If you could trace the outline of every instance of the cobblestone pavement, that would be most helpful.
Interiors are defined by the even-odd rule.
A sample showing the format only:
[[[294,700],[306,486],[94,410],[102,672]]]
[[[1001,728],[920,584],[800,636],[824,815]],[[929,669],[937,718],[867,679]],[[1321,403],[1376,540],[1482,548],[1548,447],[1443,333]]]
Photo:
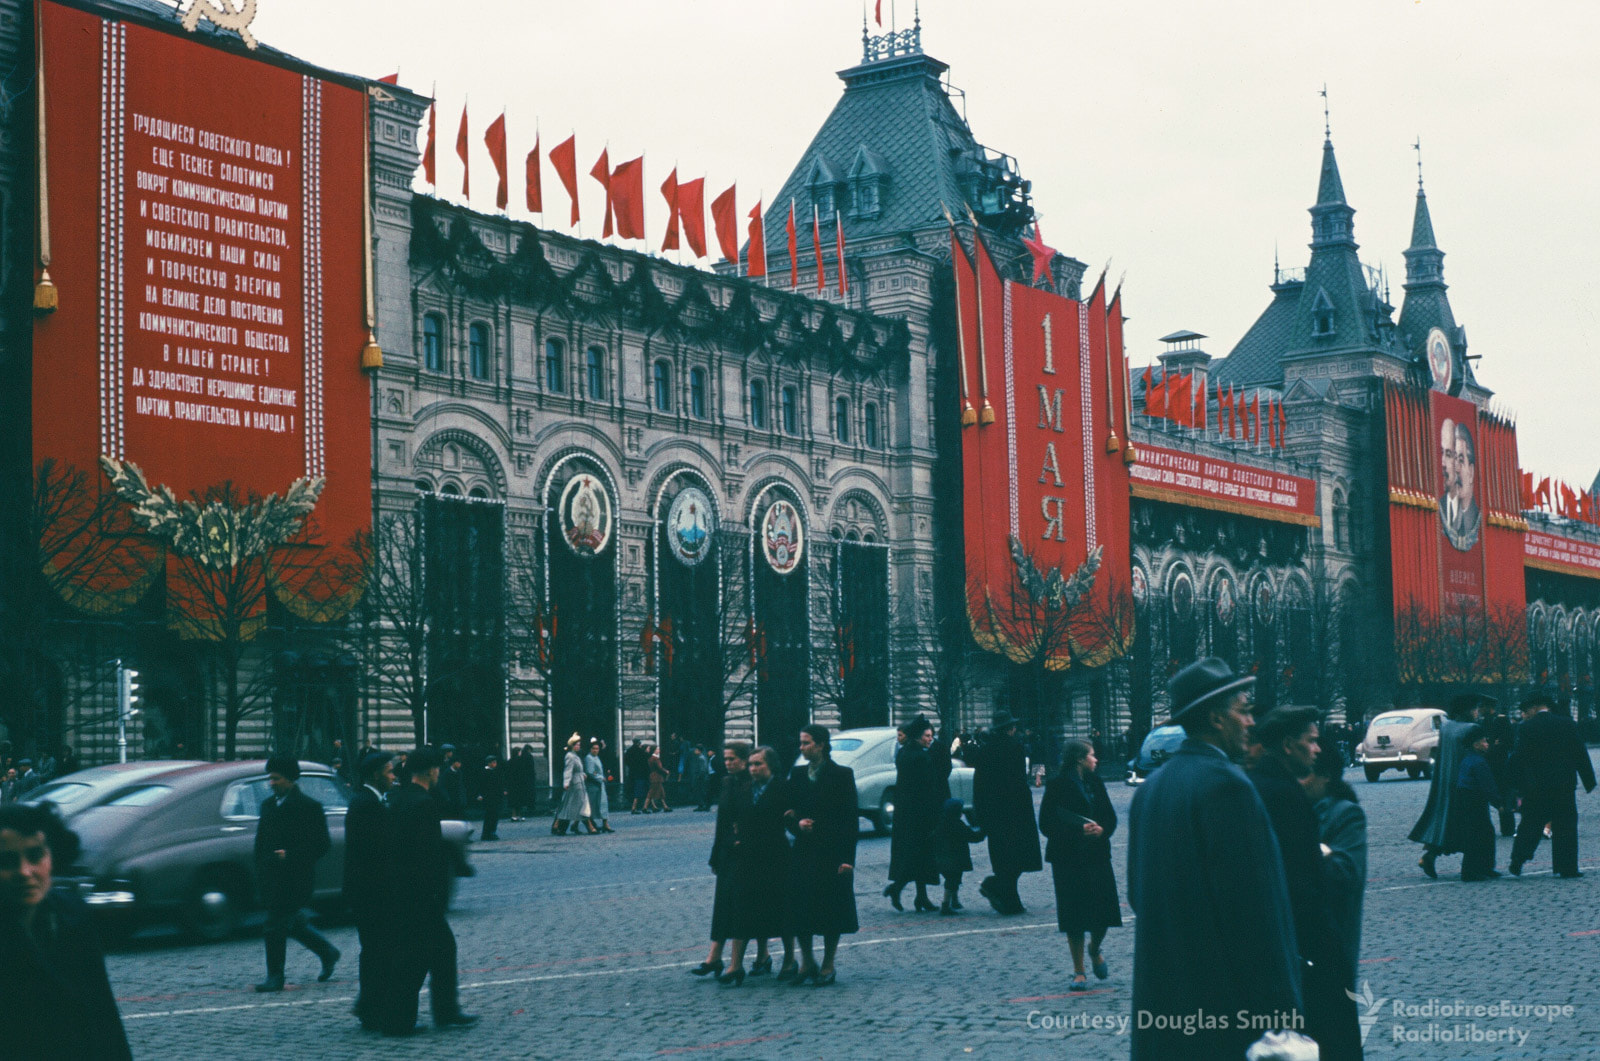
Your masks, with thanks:
[[[354,928],[338,923],[328,931],[347,956],[332,983],[315,983],[316,960],[291,942],[289,992],[266,999],[249,991],[264,970],[260,939],[250,936],[199,947],[147,932],[110,957],[109,968],[136,1057],[404,1058],[460,1051],[473,1058],[791,1057],[796,1058],[1127,1057],[1132,926],[1111,932],[1104,947],[1112,978],[1085,994],[1069,994],[1070,956],[1056,929],[1049,871],[1023,877],[1026,916],[1002,920],[975,893],[988,862],[980,844],[964,892],[969,911],[959,918],[893,912],[881,895],[890,847],[886,839],[862,837],[856,888],[862,931],[843,942],[835,987],[791,989],[763,977],[732,990],[685,975],[705,954],[713,880],[706,865],[714,816],[680,809],[669,815],[616,817],[614,836],[552,838],[548,819],[501,826],[502,842],[474,845],[477,877],[462,882],[452,919],[459,942],[463,1005],[484,1018],[477,1028],[393,1042],[362,1033],[350,1015],[356,947]],[[1404,838],[1426,797],[1427,784],[1389,777],[1371,784],[1349,774],[1370,818],[1370,860],[1361,973],[1375,1001],[1368,1057],[1600,1059],[1595,1030],[1600,1009],[1600,797],[1579,797],[1582,880],[1551,877],[1547,843],[1518,879],[1464,885],[1456,878],[1457,858],[1441,859],[1441,880],[1429,882],[1416,867],[1418,849]],[[1457,1004],[1557,1006],[1554,1015],[1452,1014]],[[1133,789],[1112,785],[1113,800],[1124,820]],[[1119,883],[1125,874],[1126,837],[1118,831],[1115,861]],[[1511,840],[1499,840],[1499,867],[1504,870]]]

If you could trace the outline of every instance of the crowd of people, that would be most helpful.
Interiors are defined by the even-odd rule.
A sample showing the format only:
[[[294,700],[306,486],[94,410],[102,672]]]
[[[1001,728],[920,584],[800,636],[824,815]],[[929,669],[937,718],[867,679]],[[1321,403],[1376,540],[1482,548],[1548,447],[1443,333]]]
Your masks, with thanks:
[[[62,746],[57,754],[43,753],[36,762],[31,756],[14,756],[8,748],[0,752],[0,805],[21,801],[35,789],[55,779],[77,772],[82,767],[71,746]]]

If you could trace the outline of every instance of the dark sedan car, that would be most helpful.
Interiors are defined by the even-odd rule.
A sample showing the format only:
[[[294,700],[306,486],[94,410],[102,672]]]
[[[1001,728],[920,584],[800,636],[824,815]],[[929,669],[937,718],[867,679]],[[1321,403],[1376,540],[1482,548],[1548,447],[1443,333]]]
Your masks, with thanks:
[[[199,938],[218,939],[232,934],[257,901],[253,848],[260,807],[269,794],[264,761],[222,763],[176,762],[122,764],[83,771],[29,794],[29,802],[53,803],[84,842],[82,856],[59,880],[75,888],[91,909],[119,928],[148,922],[175,921]],[[314,904],[336,908],[342,888],[344,817],[350,796],[349,787],[326,766],[303,761],[299,788],[326,809],[332,848],[316,865]],[[457,854],[457,875],[470,875],[465,853],[473,830],[464,822],[446,821],[443,832]]]

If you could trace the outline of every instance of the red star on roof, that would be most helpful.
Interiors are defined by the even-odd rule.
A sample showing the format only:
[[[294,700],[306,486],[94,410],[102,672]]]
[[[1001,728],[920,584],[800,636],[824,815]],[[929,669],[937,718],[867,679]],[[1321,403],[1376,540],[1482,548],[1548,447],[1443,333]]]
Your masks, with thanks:
[[[1033,238],[1024,237],[1023,242],[1032,256],[1034,265],[1033,282],[1037,283],[1042,275],[1047,281],[1053,284],[1053,278],[1051,270],[1051,262],[1057,250],[1043,243],[1041,227],[1036,222]]]

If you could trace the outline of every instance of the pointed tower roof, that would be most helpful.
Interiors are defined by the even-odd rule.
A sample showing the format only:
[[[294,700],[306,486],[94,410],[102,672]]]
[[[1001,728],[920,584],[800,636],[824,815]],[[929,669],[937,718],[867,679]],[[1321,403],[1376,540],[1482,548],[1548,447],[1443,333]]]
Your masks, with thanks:
[[[1456,378],[1462,381],[1476,383],[1471,365],[1466,359],[1466,330],[1457,324],[1450,305],[1443,276],[1444,252],[1438,248],[1419,165],[1419,174],[1410,246],[1404,252],[1406,263],[1406,280],[1398,327],[1405,349],[1414,356],[1424,356],[1428,334],[1435,328],[1439,329],[1450,343]]]
[[[1345,195],[1331,138],[1324,140],[1321,172],[1317,198],[1318,205],[1345,204]]]
[[[1425,193],[1419,180],[1410,245],[1411,250],[1430,249],[1437,249],[1434,233]]]

